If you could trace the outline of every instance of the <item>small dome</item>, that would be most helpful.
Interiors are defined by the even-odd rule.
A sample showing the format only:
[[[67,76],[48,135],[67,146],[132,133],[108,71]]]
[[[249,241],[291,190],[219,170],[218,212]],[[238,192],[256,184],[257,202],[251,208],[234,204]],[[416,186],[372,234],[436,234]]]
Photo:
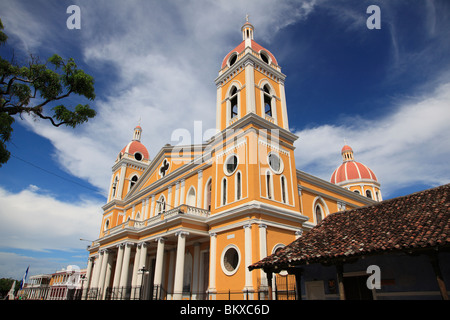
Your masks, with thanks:
[[[261,54],[267,54],[270,58],[271,63],[278,65],[277,61],[273,54],[271,52],[260,45],[253,40],[251,40],[251,48],[255,51]],[[238,55],[244,51],[245,47],[245,41],[242,41],[241,43],[227,54],[223,60],[221,67],[222,69],[226,66],[227,66],[228,61],[233,54],[234,52]]]
[[[350,146],[346,145],[345,144],[341,151],[341,153],[347,152],[349,151],[353,152],[352,148]]]
[[[133,138],[120,152],[118,156],[118,160],[122,158],[125,154],[130,154],[128,155],[134,156],[135,159],[139,161],[144,160],[149,160],[149,153],[147,149],[140,141],[142,129],[139,125],[134,128]]]
[[[365,165],[361,163],[354,160],[353,151],[351,147],[345,144],[341,151],[343,162],[332,174],[330,182],[336,184],[340,184],[344,182],[348,182],[350,180],[371,180],[377,182],[377,178],[373,171]]]
[[[352,160],[351,161],[347,161],[341,164],[333,173],[331,177],[331,183],[338,184],[352,180],[370,180],[377,181],[377,178],[373,171],[362,163]]]
[[[130,142],[121,150],[120,155],[122,156],[126,153],[131,154],[129,155],[134,155],[137,153],[143,154],[142,155],[144,160],[145,159],[149,159],[149,153],[146,147],[140,142],[135,140]]]
[[[254,27],[248,21],[248,15],[246,18],[247,20],[241,29],[243,37],[243,41],[236,47],[227,54],[223,60],[221,67],[222,69],[228,65],[233,65],[239,55],[248,47],[249,47],[254,51],[259,54],[261,59],[268,64],[278,65],[277,61],[271,52],[260,45],[253,40],[253,35]]]

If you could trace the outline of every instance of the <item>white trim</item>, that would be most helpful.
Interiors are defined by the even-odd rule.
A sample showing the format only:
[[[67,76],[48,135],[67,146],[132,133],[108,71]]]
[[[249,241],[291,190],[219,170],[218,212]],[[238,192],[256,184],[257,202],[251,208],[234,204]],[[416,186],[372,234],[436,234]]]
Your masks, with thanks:
[[[221,206],[223,206],[227,204],[228,200],[228,182],[226,177],[223,177],[220,183],[220,190],[221,190],[220,194],[221,198],[220,200]],[[224,186],[224,180],[226,183],[225,189]],[[224,199],[224,194],[225,196],[225,202]]]
[[[227,176],[231,176],[232,175],[236,172],[240,162],[239,160],[239,156],[235,153],[232,153],[227,156],[224,162],[223,167],[224,174]],[[230,159],[230,158],[234,156],[235,156],[237,160],[236,167],[231,173],[228,172],[227,167],[227,163]]]
[[[230,276],[235,274],[239,268],[242,259],[241,258],[241,254],[239,248],[234,244],[228,244],[223,250],[221,254],[220,263],[222,270],[226,275]],[[227,270],[224,264],[224,258],[227,251],[232,248],[235,249],[238,255],[238,260],[237,265],[234,270],[231,271]]]
[[[194,186],[191,186],[186,194],[186,201],[185,203],[190,206],[195,207],[196,207],[196,200],[197,196],[196,189]],[[192,189],[194,193],[193,199],[193,203],[191,203],[190,204],[189,199],[190,201],[189,196]]]
[[[284,163],[280,155],[277,153],[273,151],[269,151],[269,153],[267,155],[267,159],[266,159],[270,169],[277,175],[283,173],[284,169]],[[278,157],[280,163],[280,167],[278,171],[275,171],[270,165],[269,156],[273,154],[277,157]]]
[[[281,202],[286,204],[290,204],[289,200],[289,196],[287,180],[286,176],[283,174],[281,174],[280,177],[280,186],[281,198]],[[284,193],[286,200],[287,201],[283,201],[283,185],[284,187]],[[284,182],[283,184],[283,180],[284,178]]]
[[[207,191],[208,184],[211,184],[211,193],[209,198],[210,202],[210,206],[212,210],[213,199],[212,198],[212,177],[209,177],[206,182],[204,189],[204,194],[203,209],[208,209],[207,206],[207,201],[208,189]]]
[[[265,198],[269,200],[275,200],[274,193],[273,183],[274,177],[271,171],[272,170],[266,169],[265,175],[264,176],[266,188],[266,196]],[[268,185],[267,181],[268,173],[270,178],[269,184]],[[270,192],[270,196],[269,198],[269,194]]]
[[[326,218],[325,217],[329,215],[330,212],[326,203],[321,196],[317,196],[313,201],[313,203],[312,210],[314,223],[317,224],[316,215],[316,211],[315,210],[317,205],[319,205],[321,207],[323,216],[322,219],[322,220]]]
[[[243,191],[242,193],[243,187],[242,179],[243,175],[242,172],[239,170],[235,170],[235,179],[234,177],[235,185],[235,201],[238,201],[243,199]],[[238,192],[237,194],[238,188],[238,173],[240,176],[240,196],[238,199]]]

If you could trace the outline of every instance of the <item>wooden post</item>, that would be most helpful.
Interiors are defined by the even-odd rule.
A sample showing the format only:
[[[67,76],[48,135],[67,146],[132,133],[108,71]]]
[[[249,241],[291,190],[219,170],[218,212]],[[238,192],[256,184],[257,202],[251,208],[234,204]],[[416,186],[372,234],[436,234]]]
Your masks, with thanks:
[[[297,293],[297,300],[302,300],[301,287],[301,283],[302,269],[299,269],[295,274],[296,283]]]
[[[291,274],[293,274],[295,276],[296,298],[298,300],[302,300],[301,293],[301,278],[303,270],[303,269],[298,267],[295,267],[288,269],[288,273]],[[288,286],[287,287],[288,289]]]
[[[268,292],[269,298],[267,299],[272,300],[272,274],[271,270],[264,270],[266,273],[268,285]]]
[[[429,255],[430,261],[432,265],[437,281],[442,299],[445,300],[449,300],[448,294],[447,291],[443,277],[441,272],[439,264],[438,253],[434,252]]]
[[[343,281],[343,266],[341,263],[337,263],[336,265],[337,273],[337,277],[339,290],[340,300],[345,300],[345,293]]]

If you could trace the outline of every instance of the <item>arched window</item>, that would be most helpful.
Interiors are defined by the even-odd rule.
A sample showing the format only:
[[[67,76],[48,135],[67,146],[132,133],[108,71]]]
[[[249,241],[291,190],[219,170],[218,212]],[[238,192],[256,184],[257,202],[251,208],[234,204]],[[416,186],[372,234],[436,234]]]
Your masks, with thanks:
[[[104,227],[104,231],[106,231],[109,227],[110,221],[108,220],[110,219],[106,220]]]
[[[370,198],[371,200],[372,198],[372,194],[370,190],[366,190],[366,197]]]
[[[138,180],[138,176],[136,175],[134,175],[130,180],[130,190],[131,190]]]
[[[236,200],[240,200],[242,196],[242,183],[241,172],[237,172],[236,175]]]
[[[230,119],[232,119],[238,116],[238,99],[237,88],[234,86],[233,86],[230,92]]]
[[[193,207],[196,206],[196,192],[194,187],[191,187],[188,192],[186,200],[186,204]]]
[[[165,212],[166,205],[165,200],[165,198],[162,194],[161,196],[157,202],[158,203],[157,210],[158,214],[160,214],[164,212]]]
[[[227,180],[225,177],[222,182],[222,205],[225,205],[227,202]]]
[[[282,201],[284,203],[288,203],[287,188],[286,178],[283,176],[281,176],[281,180],[280,181],[281,185]]]
[[[272,199],[273,194],[272,181],[272,176],[269,170],[268,172],[267,170],[266,175],[266,185],[267,197],[268,199]]]
[[[212,182],[211,177],[207,182],[205,189],[205,209],[209,211],[211,210],[211,184],[212,186],[211,180]]]
[[[113,183],[112,188],[112,197],[113,199],[116,195],[118,181],[118,177],[116,176]]]
[[[320,205],[316,205],[315,209],[315,213],[316,223],[319,224],[323,219],[323,211]]]
[[[264,96],[264,109],[265,115],[272,117],[272,99],[269,86],[267,84],[263,86]]]

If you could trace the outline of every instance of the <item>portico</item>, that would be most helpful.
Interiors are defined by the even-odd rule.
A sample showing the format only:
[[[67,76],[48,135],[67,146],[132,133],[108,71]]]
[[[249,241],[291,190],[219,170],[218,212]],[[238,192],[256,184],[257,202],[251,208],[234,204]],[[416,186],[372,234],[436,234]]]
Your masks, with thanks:
[[[139,299],[170,299],[179,300],[187,293],[194,299],[205,297],[206,290],[200,291],[199,287],[205,287],[204,282],[199,273],[201,252],[209,253],[209,234],[199,237],[198,232],[191,233],[186,230],[181,229],[160,236],[142,240],[131,241],[127,240],[99,250],[97,255],[91,257],[88,264],[88,280],[89,286],[87,294],[88,299],[134,300]],[[204,270],[205,266],[200,267]]]

